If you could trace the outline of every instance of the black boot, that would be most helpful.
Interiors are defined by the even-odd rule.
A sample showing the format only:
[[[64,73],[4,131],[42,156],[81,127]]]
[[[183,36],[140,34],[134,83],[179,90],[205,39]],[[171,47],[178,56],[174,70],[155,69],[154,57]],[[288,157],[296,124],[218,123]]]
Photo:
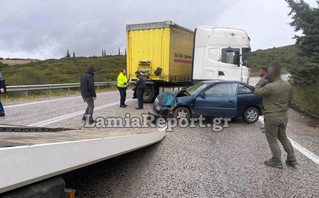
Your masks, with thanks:
[[[287,158],[286,163],[288,165],[294,167],[299,164],[297,162],[296,160],[288,160]]]

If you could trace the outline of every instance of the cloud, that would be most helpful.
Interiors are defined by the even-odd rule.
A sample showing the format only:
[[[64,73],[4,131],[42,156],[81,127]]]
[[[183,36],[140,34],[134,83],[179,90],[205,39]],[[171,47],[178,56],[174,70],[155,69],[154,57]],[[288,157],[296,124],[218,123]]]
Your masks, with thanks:
[[[289,8],[287,3],[283,0],[262,1],[260,0],[253,1],[249,0],[240,0],[233,4],[229,4],[226,9],[221,12],[218,17],[216,25],[225,27],[235,27],[246,30],[251,38],[251,45],[253,49],[262,49],[281,46],[290,45],[295,43],[295,40],[293,38],[295,34],[293,27],[290,26],[291,19],[288,15],[291,9]],[[312,6],[316,6],[316,0],[310,0],[308,1]]]
[[[115,54],[119,46],[123,51],[126,46],[125,24],[157,21],[170,20],[188,28],[193,29],[200,25],[236,27],[246,30],[252,39],[252,49],[267,48],[295,43],[292,38],[294,34],[293,29],[287,24],[292,20],[288,16],[289,8],[284,0],[257,0],[253,1],[249,0],[201,0],[197,1],[187,0],[141,0],[129,1],[119,0],[115,1],[105,0],[49,0],[45,1],[35,0],[14,1],[10,0],[1,0],[0,15],[0,57],[49,58],[58,58],[64,56],[67,49],[79,56],[85,56],[100,55],[103,48],[109,54]],[[317,6],[315,0],[308,0],[312,6]]]

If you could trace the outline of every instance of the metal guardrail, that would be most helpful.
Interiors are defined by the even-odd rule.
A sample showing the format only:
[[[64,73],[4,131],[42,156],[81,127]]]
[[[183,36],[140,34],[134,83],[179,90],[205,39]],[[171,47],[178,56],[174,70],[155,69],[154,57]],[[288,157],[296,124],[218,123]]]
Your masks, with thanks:
[[[51,95],[52,88],[53,89],[68,89],[69,93],[71,88],[78,88],[80,87],[80,83],[66,83],[62,84],[48,84],[30,85],[23,85],[11,86],[7,86],[7,92],[21,91],[25,91],[25,95],[28,96],[28,91],[37,90],[49,90],[49,94]],[[95,86],[97,87],[102,86],[109,86],[116,85],[116,81],[112,81],[108,82],[95,82]]]

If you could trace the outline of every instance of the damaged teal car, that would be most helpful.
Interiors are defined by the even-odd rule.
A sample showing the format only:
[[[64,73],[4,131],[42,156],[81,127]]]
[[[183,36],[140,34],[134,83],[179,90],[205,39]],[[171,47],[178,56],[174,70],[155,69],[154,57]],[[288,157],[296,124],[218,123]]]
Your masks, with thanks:
[[[200,82],[186,89],[182,89],[181,91],[166,92],[159,95],[155,100],[153,110],[156,114],[165,117],[186,118],[188,119],[193,116],[218,117],[231,118],[242,117],[245,122],[250,123],[256,122],[262,113],[262,98],[253,95],[254,88],[243,82],[239,81],[206,81],[204,82]]]

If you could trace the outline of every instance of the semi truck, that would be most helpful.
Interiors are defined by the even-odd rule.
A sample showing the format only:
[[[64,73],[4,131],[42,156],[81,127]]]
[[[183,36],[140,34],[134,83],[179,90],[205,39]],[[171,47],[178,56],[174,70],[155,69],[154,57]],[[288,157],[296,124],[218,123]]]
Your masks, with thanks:
[[[129,79],[133,81],[136,80],[135,72],[139,70],[145,77],[147,86],[144,93],[144,102],[152,102],[159,93],[160,87],[165,87],[184,86],[191,85],[200,81],[211,80],[236,80],[248,82],[250,71],[248,67],[247,57],[250,52],[250,38],[244,30],[229,28],[218,28],[201,26],[197,27],[194,31],[178,25],[169,20],[160,22],[135,24],[130,24],[126,26],[127,38],[127,74]]]

